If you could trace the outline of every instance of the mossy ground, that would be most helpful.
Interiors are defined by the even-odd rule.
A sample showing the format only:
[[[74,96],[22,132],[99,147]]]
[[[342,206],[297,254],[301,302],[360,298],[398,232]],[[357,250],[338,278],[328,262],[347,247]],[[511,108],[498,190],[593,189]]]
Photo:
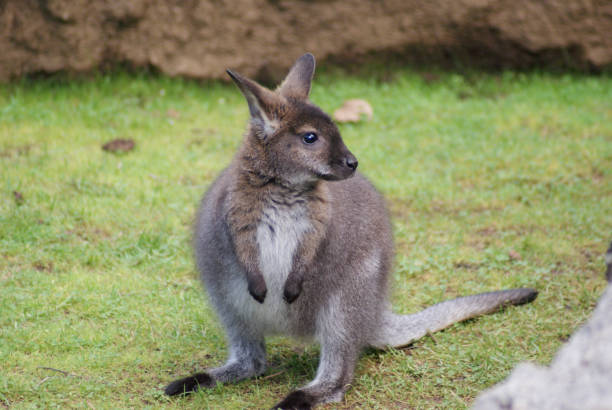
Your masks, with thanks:
[[[275,337],[268,342],[270,368],[264,377],[202,392],[188,398],[168,399],[162,393],[163,386],[176,377],[220,363],[225,355],[224,336],[196,278],[190,248],[191,222],[201,194],[233,155],[244,129],[248,111],[239,90],[228,84],[206,83],[141,74],[114,73],[87,79],[36,79],[0,86],[0,405],[22,408],[92,407],[97,408],[265,408],[314,376],[318,349]],[[387,352],[366,352],[359,363],[354,382],[344,402],[329,408],[463,408],[481,391],[502,379],[523,359],[547,364],[557,349],[589,315],[603,289],[603,253],[612,236],[612,81],[608,76],[536,73],[423,73],[409,69],[387,69],[383,75],[346,75],[330,69],[315,78],[312,100],[330,113],[348,98],[366,98],[375,109],[374,120],[340,127],[346,143],[359,159],[360,168],[389,199],[397,242],[393,300],[396,310],[407,313],[451,297],[508,287],[529,286],[541,291],[536,302],[460,324],[415,343],[412,348]],[[103,151],[100,145],[115,138],[134,138],[137,148],[120,156]]]

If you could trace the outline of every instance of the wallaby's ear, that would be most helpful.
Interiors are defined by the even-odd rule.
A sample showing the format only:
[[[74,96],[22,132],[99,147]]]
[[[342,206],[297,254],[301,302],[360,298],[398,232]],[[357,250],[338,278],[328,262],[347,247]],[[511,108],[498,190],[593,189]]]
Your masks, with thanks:
[[[228,69],[226,71],[240,89],[247,101],[251,117],[251,121],[263,135],[259,135],[264,138],[270,135],[276,130],[273,121],[272,114],[274,106],[279,104],[279,96],[270,90],[247,78]]]
[[[315,59],[313,55],[309,53],[306,53],[297,60],[282,83],[277,90],[281,95],[287,98],[294,98],[302,100],[306,100],[308,97],[315,68]]]

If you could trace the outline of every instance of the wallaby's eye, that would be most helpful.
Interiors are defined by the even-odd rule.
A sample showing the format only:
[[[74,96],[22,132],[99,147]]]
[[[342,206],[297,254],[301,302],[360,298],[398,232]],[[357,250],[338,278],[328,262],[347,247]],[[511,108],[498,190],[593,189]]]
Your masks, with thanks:
[[[311,144],[318,140],[318,136],[315,133],[309,132],[307,133],[306,133],[302,136],[302,140],[307,144]]]

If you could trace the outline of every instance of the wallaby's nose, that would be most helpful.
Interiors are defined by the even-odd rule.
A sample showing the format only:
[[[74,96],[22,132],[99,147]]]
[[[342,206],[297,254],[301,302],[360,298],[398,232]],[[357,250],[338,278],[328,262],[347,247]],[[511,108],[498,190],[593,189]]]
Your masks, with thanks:
[[[357,160],[353,155],[349,155],[346,159],[346,165],[350,168],[354,170],[356,169],[358,165],[358,161]]]

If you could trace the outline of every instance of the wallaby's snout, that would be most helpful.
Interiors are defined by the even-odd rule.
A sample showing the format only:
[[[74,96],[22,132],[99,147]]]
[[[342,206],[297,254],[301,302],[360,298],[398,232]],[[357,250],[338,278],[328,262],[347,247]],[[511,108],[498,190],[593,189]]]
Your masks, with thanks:
[[[332,164],[330,173],[324,176],[324,179],[329,180],[341,180],[349,178],[353,176],[357,168],[358,164],[358,160],[344,145],[341,154],[337,160]]]
[[[332,132],[333,138],[327,150],[328,158],[323,162],[327,164],[322,167],[323,171],[316,173],[320,178],[329,181],[340,181],[352,177],[355,173],[358,163],[357,159],[349,150],[345,145],[340,135],[334,125],[336,132]]]
[[[346,159],[346,165],[354,171],[357,168],[358,164],[358,160],[351,154],[349,154]]]

